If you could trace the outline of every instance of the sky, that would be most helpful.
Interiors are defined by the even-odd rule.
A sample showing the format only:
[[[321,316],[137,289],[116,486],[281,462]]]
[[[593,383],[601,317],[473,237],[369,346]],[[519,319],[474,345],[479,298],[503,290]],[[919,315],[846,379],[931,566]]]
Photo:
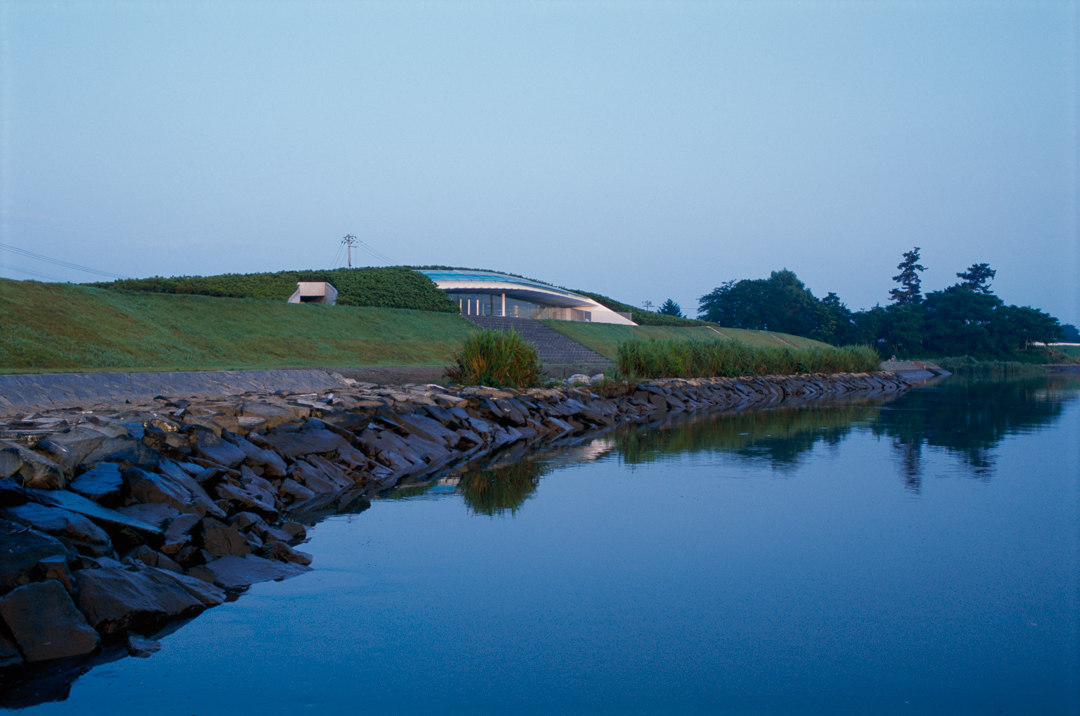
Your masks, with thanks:
[[[986,262],[998,272],[992,288],[1006,303],[1038,307],[1069,323],[1080,324],[1080,217],[1078,213],[1078,61],[1080,2],[1008,2],[723,2],[64,2],[0,0],[0,277],[89,282],[103,275],[45,262],[13,248],[120,277],[196,275],[336,267],[346,263],[340,240],[348,233],[362,241],[353,265],[449,265],[509,272],[639,305],[672,299],[693,317],[700,297],[727,281],[767,277],[773,270],[792,269],[819,298],[833,291],[853,310],[886,303],[903,252],[921,247],[924,291],[943,289],[973,263]]]

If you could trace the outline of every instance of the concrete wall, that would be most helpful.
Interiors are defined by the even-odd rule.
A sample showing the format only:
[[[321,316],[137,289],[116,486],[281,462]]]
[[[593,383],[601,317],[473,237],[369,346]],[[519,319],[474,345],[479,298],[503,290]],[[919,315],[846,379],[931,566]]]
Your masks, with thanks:
[[[288,302],[293,303],[311,302],[327,305],[335,305],[338,293],[334,287],[330,284],[325,282],[298,282],[296,291],[289,297]]]

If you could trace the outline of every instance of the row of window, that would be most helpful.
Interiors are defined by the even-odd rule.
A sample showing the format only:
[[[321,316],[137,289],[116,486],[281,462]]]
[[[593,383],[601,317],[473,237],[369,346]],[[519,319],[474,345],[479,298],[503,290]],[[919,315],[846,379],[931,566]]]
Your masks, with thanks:
[[[591,316],[590,312],[567,307],[547,306],[526,301],[499,294],[485,294],[458,292],[447,292],[451,299],[458,303],[462,315],[471,316],[500,316],[521,318],[583,321],[589,321]]]

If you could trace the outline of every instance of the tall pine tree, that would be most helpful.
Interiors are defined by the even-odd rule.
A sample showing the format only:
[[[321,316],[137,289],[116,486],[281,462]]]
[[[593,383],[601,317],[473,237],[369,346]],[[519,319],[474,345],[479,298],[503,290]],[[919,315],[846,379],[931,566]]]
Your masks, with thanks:
[[[922,300],[921,289],[921,281],[919,273],[927,269],[918,263],[920,258],[920,247],[915,247],[912,251],[903,253],[903,261],[897,266],[901,273],[892,279],[899,283],[901,288],[890,290],[889,299],[899,305],[916,304]]]
[[[987,263],[973,264],[966,272],[963,272],[955,275],[963,281],[958,285],[968,290],[985,295],[990,295],[990,281],[996,276],[996,270],[991,269]]]

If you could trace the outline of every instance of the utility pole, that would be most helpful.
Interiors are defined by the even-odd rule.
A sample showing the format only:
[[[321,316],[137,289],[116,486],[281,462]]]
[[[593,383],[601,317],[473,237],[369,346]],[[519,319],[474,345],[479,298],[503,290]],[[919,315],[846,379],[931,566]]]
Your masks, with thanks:
[[[651,301],[645,301],[643,304],[645,308],[647,311],[651,311],[653,305]]]
[[[358,242],[355,236],[350,234],[344,237],[341,243],[347,246],[348,256],[348,267],[351,268],[351,250],[353,246]]]

